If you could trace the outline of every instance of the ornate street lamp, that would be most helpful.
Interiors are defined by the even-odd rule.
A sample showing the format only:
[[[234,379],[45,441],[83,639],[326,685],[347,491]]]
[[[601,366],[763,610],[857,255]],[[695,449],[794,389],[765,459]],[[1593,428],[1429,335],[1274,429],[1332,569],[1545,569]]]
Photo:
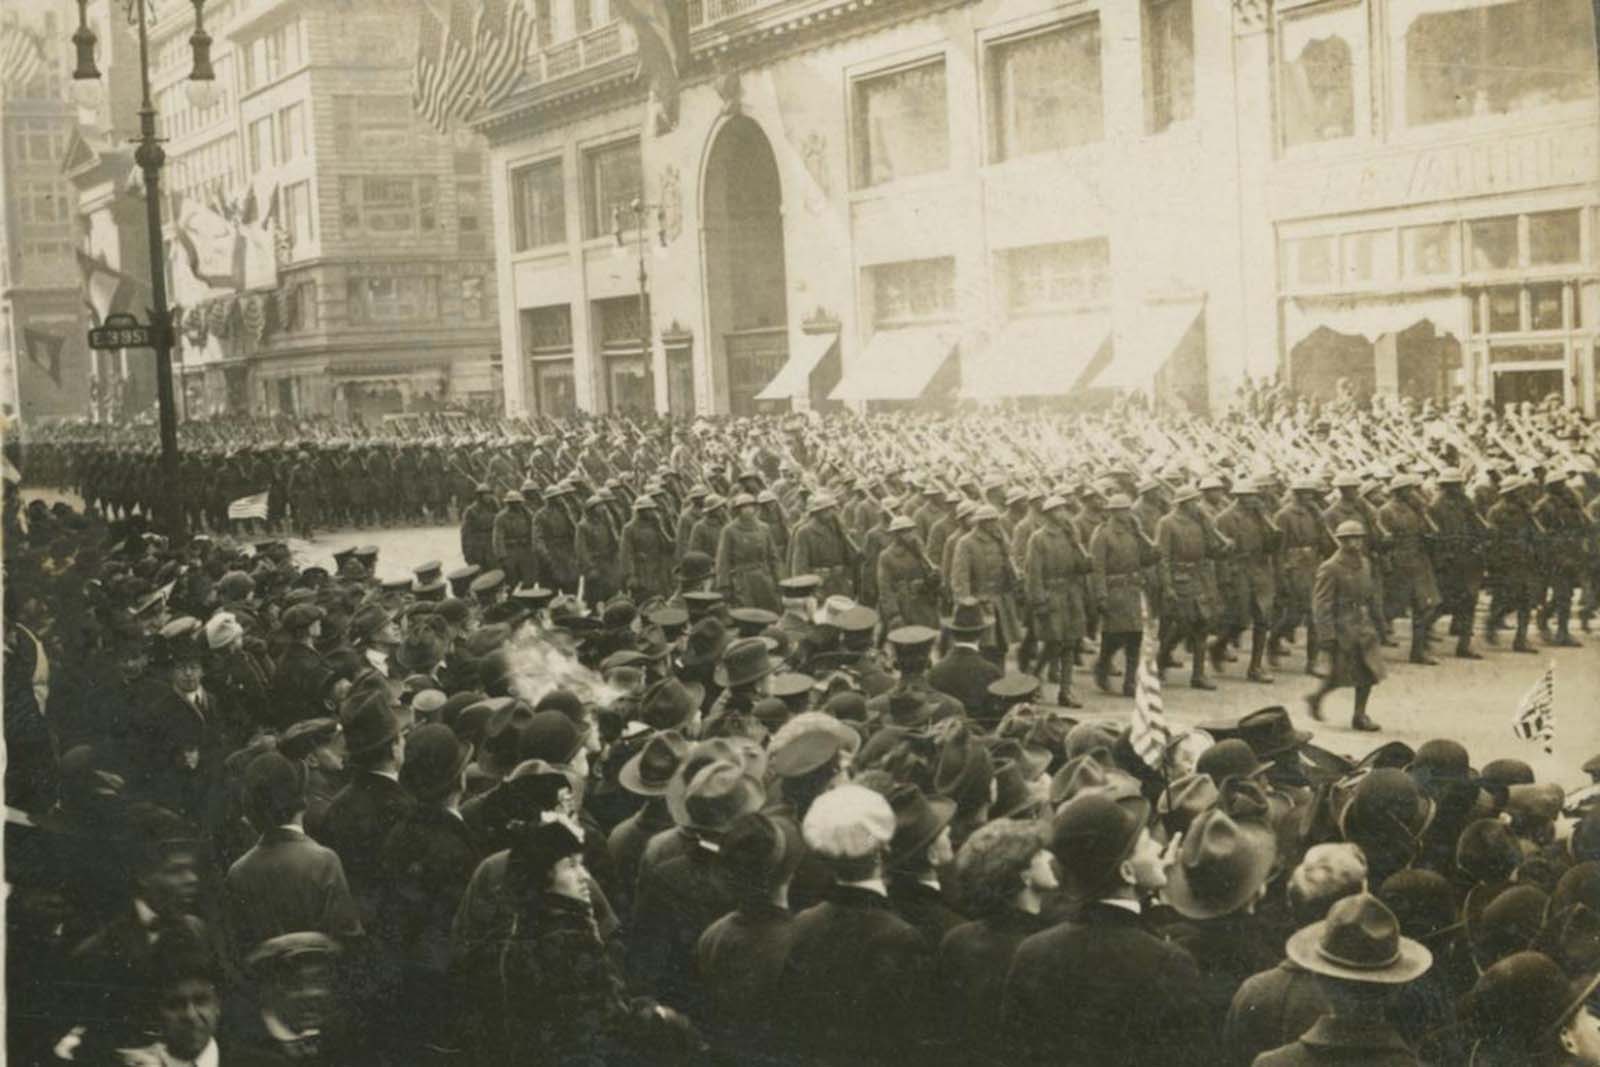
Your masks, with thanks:
[[[160,175],[166,157],[156,133],[156,113],[152,99],[149,66],[148,26],[156,0],[107,0],[122,5],[131,25],[137,25],[141,82],[140,130],[134,159],[143,172],[152,297],[149,326],[155,355],[163,491],[159,498],[158,525],[176,542],[183,537],[183,514],[179,501],[176,413],[172,379],[172,348],[174,336],[167,299],[163,258]],[[73,97],[82,106],[93,106],[99,96],[102,76],[96,65],[96,37],[87,20],[88,0],[78,0],[79,25],[72,37],[78,61],[73,76]],[[186,92],[191,105],[202,110],[214,104],[217,90],[210,56],[211,38],[202,25],[205,0],[192,0],[196,27],[190,39],[193,64]]]

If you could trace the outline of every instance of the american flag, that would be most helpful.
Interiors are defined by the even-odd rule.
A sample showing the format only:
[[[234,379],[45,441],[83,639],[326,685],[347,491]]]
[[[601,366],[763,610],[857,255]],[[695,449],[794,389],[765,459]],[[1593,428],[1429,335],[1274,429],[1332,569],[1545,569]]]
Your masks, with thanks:
[[[41,73],[44,67],[44,58],[39,37],[12,20],[0,26],[0,87],[15,90],[22,90]]]
[[[1153,770],[1163,771],[1167,752],[1175,739],[1174,731],[1164,714],[1160,676],[1149,656],[1140,659],[1129,739],[1131,746],[1142,761]]]
[[[268,502],[269,490],[243,497],[233,501],[228,505],[227,516],[230,520],[235,519],[251,519],[266,520],[268,513]]]
[[[469,0],[452,0],[444,45],[439,92],[439,108],[445,125],[452,119],[468,120],[476,109],[478,81],[476,64],[478,59],[474,30],[477,18],[469,12]]]
[[[425,121],[441,132],[445,129],[447,121],[442,109],[441,93],[445,49],[444,44],[444,26],[431,6],[425,3],[420,14],[418,48],[413,70],[412,99],[414,109]]]
[[[525,5],[525,0],[484,0],[478,15],[477,46],[478,92],[480,105],[487,108],[498,105],[516,89],[535,36],[535,20]]]
[[[1553,696],[1554,676],[1554,661],[1521,699],[1513,723],[1513,731],[1520,739],[1540,741],[1547,754],[1553,753],[1555,730],[1555,713]]]

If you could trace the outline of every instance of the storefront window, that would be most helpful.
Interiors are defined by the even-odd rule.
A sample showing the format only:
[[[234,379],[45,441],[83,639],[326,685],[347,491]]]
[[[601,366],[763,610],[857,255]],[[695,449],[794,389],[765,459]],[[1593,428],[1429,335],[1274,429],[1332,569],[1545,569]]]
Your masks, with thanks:
[[[1494,218],[1475,220],[1468,224],[1469,242],[1471,250],[1471,269],[1476,272],[1503,270],[1516,267],[1518,262],[1517,218],[1513,215]]]
[[[1281,108],[1284,144],[1288,147],[1355,137],[1365,124],[1359,121],[1366,100],[1367,34],[1365,8],[1359,4],[1327,8],[1280,22],[1281,71]]]
[[[889,264],[868,268],[873,292],[874,325],[880,328],[918,322],[946,320],[955,314],[956,306],[954,289],[955,273],[954,258],[942,258]]]
[[[1455,225],[1450,223],[1410,227],[1402,229],[1402,237],[1405,253],[1405,274],[1409,277],[1421,277],[1453,274],[1455,270]]]
[[[1531,321],[1531,330],[1558,330],[1563,328],[1564,321],[1563,310],[1563,291],[1565,287],[1560,282],[1529,286]]]
[[[1409,125],[1416,126],[1467,118],[1493,116],[1583,99],[1593,94],[1595,81],[1593,18],[1589,0],[1513,0],[1494,4],[1485,0],[1405,0],[1393,9],[1392,31],[1404,66],[1404,114]]]
[[[858,187],[866,187],[944,169],[948,166],[948,111],[944,60],[940,60],[857,81],[853,89],[854,127]]]
[[[611,410],[616,413],[635,415],[652,413],[654,409],[654,394],[653,377],[646,359],[634,357],[607,358],[607,372],[610,388]]]
[[[1395,244],[1393,231],[1372,231],[1346,235],[1343,239],[1343,276],[1345,285],[1357,285],[1394,280],[1395,272]]]
[[[1109,245],[1105,238],[1013,249],[1005,253],[1008,278],[1008,304],[1012,314],[1057,310],[1088,306],[1104,306],[1110,299]]]
[[[560,419],[573,415],[577,409],[573,363],[570,359],[536,361],[532,364],[536,409],[539,415],[549,418]]]
[[[988,50],[990,114],[993,160],[998,161],[1100,141],[1104,135],[1099,18],[1087,18],[1042,32],[998,42]]]
[[[1580,233],[1579,210],[1572,210],[1538,213],[1529,215],[1529,262],[1534,265],[1568,264],[1578,262],[1580,257]]]
[[[523,343],[530,353],[571,352],[573,346],[570,305],[562,304],[521,310]]]

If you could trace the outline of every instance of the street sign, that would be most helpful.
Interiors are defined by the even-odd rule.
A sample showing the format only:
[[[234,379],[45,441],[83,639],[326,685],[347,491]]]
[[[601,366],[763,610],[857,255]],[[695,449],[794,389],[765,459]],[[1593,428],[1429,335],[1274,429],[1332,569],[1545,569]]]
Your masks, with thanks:
[[[160,332],[158,326],[139,323],[131,314],[119,313],[108,316],[103,326],[91,328],[88,332],[88,342],[91,349],[110,350],[134,347],[154,348],[159,344]]]

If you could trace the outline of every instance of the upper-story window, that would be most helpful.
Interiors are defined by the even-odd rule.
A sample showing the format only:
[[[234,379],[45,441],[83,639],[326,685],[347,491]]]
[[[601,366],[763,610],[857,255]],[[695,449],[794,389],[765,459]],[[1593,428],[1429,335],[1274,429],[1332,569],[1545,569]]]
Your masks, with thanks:
[[[1396,102],[1396,115],[1411,127],[1463,119],[1489,117],[1593,97],[1596,79],[1593,16],[1589,0],[1458,0],[1448,4],[1433,0],[1394,0],[1390,7],[1391,54],[1402,68],[1392,81],[1403,98]]]
[[[922,323],[947,321],[956,314],[955,277],[955,261],[952,256],[931,259],[899,262],[868,267],[866,272],[874,326],[879,329]]]
[[[630,140],[590,150],[584,155],[586,196],[585,226],[587,239],[612,233],[615,215],[620,210],[624,228],[630,227],[628,208],[634,200],[642,197],[642,167],[639,140]]]
[[[1283,145],[1288,147],[1353,138],[1367,133],[1368,121],[1369,48],[1366,9],[1362,3],[1321,6],[1280,19],[1279,46],[1280,111]]]
[[[303,63],[305,55],[302,18],[295,18],[257,37],[243,50],[243,64],[244,86],[247,91],[267,84],[299,68]]]
[[[561,159],[555,158],[517,169],[511,174],[511,192],[514,251],[521,251],[566,242],[565,207]]]
[[[867,187],[947,168],[949,157],[948,110],[944,60],[941,58],[899,70],[855,80],[853,87],[853,118],[858,187]]]
[[[1192,117],[1194,100],[1194,56],[1192,0],[1143,0],[1146,132],[1159,132],[1172,124]]]
[[[989,47],[987,59],[991,158],[994,162],[1100,141],[1104,135],[1099,19],[1091,16],[1035,33],[998,41]]]

